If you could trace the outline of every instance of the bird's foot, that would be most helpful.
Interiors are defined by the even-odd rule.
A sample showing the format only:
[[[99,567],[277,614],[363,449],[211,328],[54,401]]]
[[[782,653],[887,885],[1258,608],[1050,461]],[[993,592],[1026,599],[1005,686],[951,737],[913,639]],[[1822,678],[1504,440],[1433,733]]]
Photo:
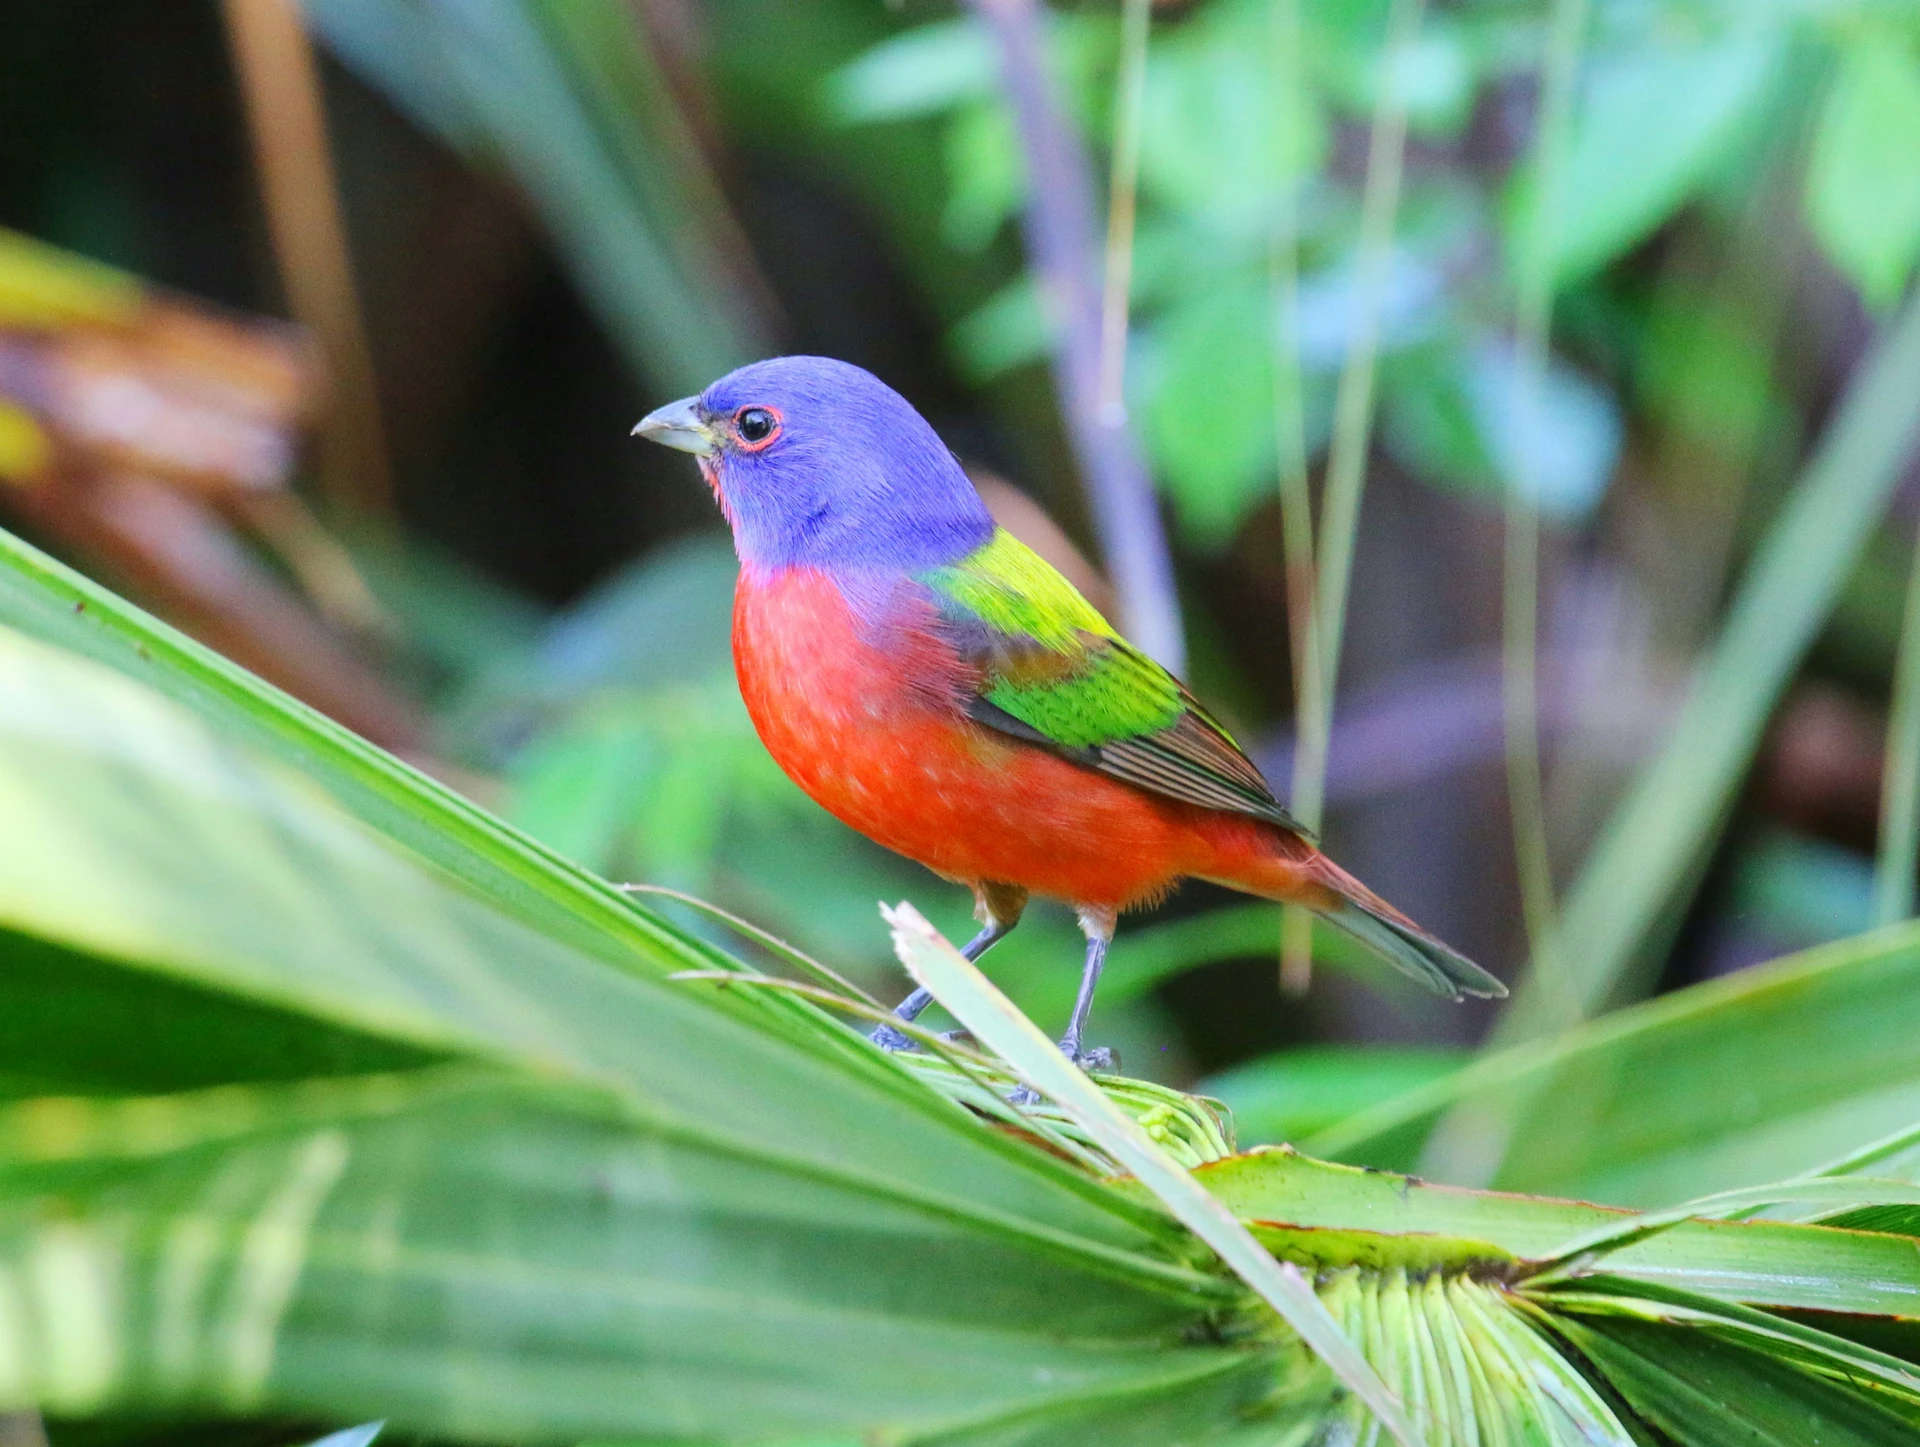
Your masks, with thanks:
[[[916,1042],[890,1024],[882,1023],[874,1028],[869,1035],[870,1041],[884,1051],[891,1053],[911,1051],[917,1048]]]
[[[1117,1066],[1117,1058],[1112,1048],[1100,1047],[1083,1051],[1077,1048],[1076,1042],[1062,1040],[1060,1048],[1077,1067],[1089,1074],[1113,1071]],[[1006,1097],[1009,1103],[1018,1106],[1034,1105],[1041,1100],[1041,1096],[1029,1087],[1022,1084]]]
[[[869,1040],[885,1052],[894,1053],[916,1049],[915,1042],[889,1021],[880,1023],[869,1035]],[[893,1018],[902,1023],[913,1023],[931,1002],[932,995],[924,989],[916,989],[893,1011]]]
[[[884,1051],[891,1053],[921,1050],[920,1043],[889,1024],[881,1024],[868,1034],[869,1040]],[[948,1044],[962,1043],[968,1034],[962,1028],[938,1033],[937,1039]]]

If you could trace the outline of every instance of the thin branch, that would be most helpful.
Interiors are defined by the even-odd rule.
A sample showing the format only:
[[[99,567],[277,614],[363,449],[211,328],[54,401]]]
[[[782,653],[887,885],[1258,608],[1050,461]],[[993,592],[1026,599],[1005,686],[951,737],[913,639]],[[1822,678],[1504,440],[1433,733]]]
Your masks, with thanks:
[[[1303,716],[1289,805],[1302,822],[1318,821],[1323,803],[1327,753],[1359,511],[1370,445],[1380,321],[1379,308],[1391,254],[1403,167],[1407,112],[1402,76],[1423,16],[1424,0],[1393,0],[1381,63],[1379,92],[1372,124],[1356,263],[1355,306],[1348,346],[1338,384],[1319,543],[1314,614],[1317,627],[1320,686],[1311,715]]]
[[[1085,149],[1060,107],[1047,71],[1042,11],[1036,0],[969,0],[996,43],[1028,175],[1024,230],[1026,248],[1054,334],[1054,370],[1068,432],[1084,479],[1104,561],[1120,601],[1121,625],[1136,644],[1177,674],[1184,671],[1185,647],[1168,546],[1149,478],[1122,412],[1112,420],[1103,418],[1100,406],[1102,303],[1097,267],[1100,250],[1093,172]]]
[[[1645,763],[1603,829],[1563,904],[1562,935],[1579,949],[1569,960],[1585,1009],[1601,1009],[1647,962],[1646,941],[1697,882],[1697,863],[1720,824],[1777,704],[1886,507],[1908,459],[1920,445],[1920,294],[1915,294],[1889,323],[1848,382],[1846,390],[1761,541],[1731,600],[1719,638],[1695,672],[1688,697],[1658,757]],[[1506,1043],[1538,1035],[1552,1028],[1547,1001],[1525,988],[1497,1027]]]
[[[1909,582],[1894,681],[1893,699],[1887,741],[1874,895],[1875,923],[1888,925],[1913,915],[1916,868],[1920,866],[1920,546],[1917,542]]]
[[[322,482],[331,505],[384,515],[392,509],[392,483],[380,416],[377,385],[356,288],[327,136],[317,62],[295,0],[224,0],[229,46],[245,103],[263,201],[282,286],[293,317],[315,335],[328,363],[329,417],[322,436]]]
[[[1338,385],[1320,537],[1316,608],[1328,706],[1337,680],[1357,523],[1371,439],[1382,296],[1391,255],[1403,170],[1407,111],[1401,75],[1417,38],[1425,0],[1393,0],[1382,64],[1381,89],[1372,126],[1357,259],[1357,286],[1353,329]],[[1326,708],[1317,728],[1324,747]],[[1318,780],[1312,781],[1316,809]]]
[[[1562,957],[1544,807],[1538,709],[1539,523],[1533,500],[1540,487],[1541,399],[1548,355],[1554,286],[1553,263],[1561,205],[1567,135],[1586,21],[1586,0],[1554,0],[1536,132],[1535,196],[1518,259],[1517,333],[1518,355],[1513,398],[1514,458],[1506,494],[1503,572],[1503,629],[1505,756],[1511,822],[1523,909],[1534,972],[1569,1024],[1584,1013]]]
[[[1270,239],[1269,264],[1278,322],[1274,353],[1274,418],[1283,532],[1283,551],[1297,734],[1303,737],[1322,710],[1323,677],[1314,607],[1314,538],[1305,431],[1304,392],[1299,349],[1299,212],[1297,186],[1290,179],[1280,187]],[[1297,95],[1304,84],[1299,0],[1277,0],[1273,8],[1273,64],[1276,96]],[[1306,910],[1290,907],[1283,916],[1281,986],[1288,994],[1303,994],[1311,981],[1312,916]],[[1313,800],[1312,818],[1301,815],[1299,798],[1293,801],[1295,814],[1309,829],[1319,830],[1322,798]]]
[[[1124,388],[1138,175],[1151,0],[1124,0],[1121,59],[1117,86],[1102,304],[1098,402],[1100,421],[1107,426],[1125,423]]]

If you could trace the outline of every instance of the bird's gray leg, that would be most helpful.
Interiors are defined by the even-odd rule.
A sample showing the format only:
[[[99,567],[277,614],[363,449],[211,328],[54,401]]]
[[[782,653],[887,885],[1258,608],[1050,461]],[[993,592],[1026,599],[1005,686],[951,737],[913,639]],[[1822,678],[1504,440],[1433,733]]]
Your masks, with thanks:
[[[968,960],[975,960],[1013,928],[993,922],[984,927],[960,950]],[[884,1050],[896,1051],[914,1048],[914,1041],[888,1023],[880,1023],[870,1034],[870,1039]],[[917,987],[892,1012],[893,1017],[905,1022],[913,1022],[932,1001],[931,991]]]
[[[1017,925],[1026,904],[1026,892],[1010,886],[987,884],[975,887],[976,904],[975,913],[983,927],[960,951],[966,959],[975,961]],[[884,1050],[897,1051],[914,1048],[914,1041],[890,1024],[882,1023],[872,1031],[869,1038]],[[929,991],[917,988],[894,1009],[893,1016],[905,1022],[913,1022],[933,999]]]
[[[1103,1046],[1090,1051],[1083,1050],[1083,1036],[1108,949],[1115,931],[1116,913],[1113,909],[1084,907],[1079,910],[1079,919],[1087,944],[1080,986],[1066,1032],[1058,1043],[1062,1053],[1083,1070],[1108,1070],[1114,1066],[1113,1052]],[[1015,1104],[1032,1104],[1040,1097],[1023,1085],[1008,1098]]]
[[[1103,1049],[1083,1055],[1082,1048],[1083,1035],[1114,930],[1114,919],[1110,911],[1096,917],[1083,910],[1081,919],[1087,940],[1081,983],[1067,1029],[1060,1042],[1061,1051],[1083,1068],[1100,1068],[1111,1064],[1111,1051]]]

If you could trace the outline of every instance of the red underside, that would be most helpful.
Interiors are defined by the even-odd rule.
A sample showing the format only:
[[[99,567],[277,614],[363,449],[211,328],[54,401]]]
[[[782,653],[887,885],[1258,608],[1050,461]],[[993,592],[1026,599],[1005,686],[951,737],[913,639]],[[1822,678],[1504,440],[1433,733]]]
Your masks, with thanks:
[[[1306,845],[1264,822],[1171,801],[1106,778],[970,721],[959,709],[974,680],[956,653],[911,614],[864,627],[831,580],[812,569],[788,569],[770,574],[743,573],[736,601],[733,644],[740,685],[757,730],[776,761],[811,797],[850,826],[956,882],[1007,882],[1075,905],[1120,908],[1151,901],[1188,876],[1211,879],[1258,895],[1328,908],[1340,873]]]

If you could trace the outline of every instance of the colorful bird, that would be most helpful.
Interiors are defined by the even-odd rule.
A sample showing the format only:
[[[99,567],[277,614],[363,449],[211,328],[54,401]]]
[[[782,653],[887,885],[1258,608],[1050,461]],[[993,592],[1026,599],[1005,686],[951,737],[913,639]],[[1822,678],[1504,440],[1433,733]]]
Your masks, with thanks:
[[[975,959],[1016,925],[1031,894],[1074,906],[1087,941],[1082,982],[1061,1050],[1088,1069],[1110,1064],[1108,1052],[1084,1050],[1083,1033],[1106,951],[1121,911],[1157,901],[1189,876],[1310,909],[1448,997],[1505,995],[1500,982],[1409,920],[1317,851],[1225,729],[1168,672],[1130,645],[1056,570],[995,523],[955,458],[910,403],[863,369],[830,359],[788,356],[749,365],[641,420],[636,434],[694,454],[732,529],[741,565],[732,638],[739,684],[757,731],[778,764],[815,800],[854,829],[973,891],[981,930],[962,952]],[[888,1049],[908,1046],[906,1036],[885,1025],[873,1037]],[[911,1021],[929,1001],[917,990],[895,1012]]]

